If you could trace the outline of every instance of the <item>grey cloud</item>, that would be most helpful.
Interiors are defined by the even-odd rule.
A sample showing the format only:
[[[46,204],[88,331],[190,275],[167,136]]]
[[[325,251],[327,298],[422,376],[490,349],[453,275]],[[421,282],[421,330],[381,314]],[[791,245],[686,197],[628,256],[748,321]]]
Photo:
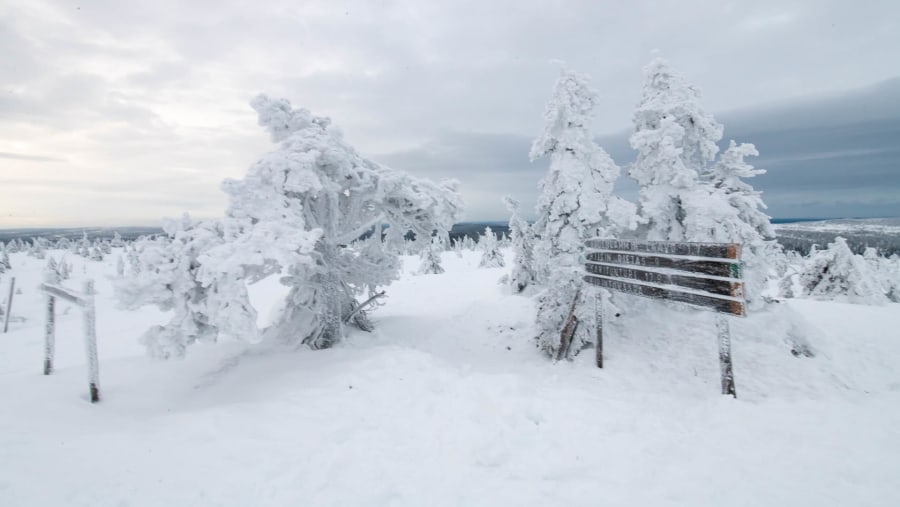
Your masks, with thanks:
[[[750,181],[756,189],[763,191],[769,213],[777,217],[804,216],[900,216],[900,113],[886,119],[900,102],[895,86],[897,80],[816,101],[762,107],[750,112],[732,112],[718,115],[725,126],[725,139],[755,143],[762,156],[748,161],[756,166],[767,169],[767,173]],[[462,180],[464,193],[472,200],[469,218],[500,219],[507,214],[498,199],[501,194],[510,193],[522,200],[527,211],[535,201],[538,181],[546,170],[546,162],[530,165],[526,159],[531,140],[524,136],[456,132],[442,134],[419,148],[375,157],[389,165],[440,177],[454,176]],[[624,168],[634,160],[634,153],[628,144],[628,131],[602,137],[596,140]],[[636,185],[624,175],[617,186],[617,192],[625,198],[636,199]],[[883,104],[883,108],[867,108],[866,104]]]

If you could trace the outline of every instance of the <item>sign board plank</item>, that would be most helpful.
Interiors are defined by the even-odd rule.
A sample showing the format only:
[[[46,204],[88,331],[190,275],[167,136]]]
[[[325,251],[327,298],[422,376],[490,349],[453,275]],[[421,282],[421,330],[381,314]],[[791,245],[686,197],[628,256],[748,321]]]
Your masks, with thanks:
[[[597,264],[587,264],[586,269],[588,273],[615,278],[629,279],[660,285],[675,285],[691,289],[704,291],[713,294],[732,297],[743,297],[743,284],[737,280],[731,281],[656,272],[628,267]]]
[[[741,277],[741,267],[739,263],[730,263],[715,261],[680,259],[675,258],[612,252],[591,252],[586,255],[587,260],[609,264],[629,265],[650,268],[664,268],[721,277],[737,279]]]
[[[40,289],[53,297],[57,297],[66,301],[83,306],[85,305],[85,301],[81,296],[74,294],[62,287],[46,284],[41,284]]]
[[[605,239],[590,239],[585,242],[585,247],[604,250],[685,256],[690,256],[729,259],[738,259],[740,255],[740,244],[686,243],[660,241],[640,241]]]
[[[594,275],[586,275],[583,280],[593,285],[629,294],[658,299],[664,299],[712,309],[719,312],[740,316],[745,316],[745,308],[743,302],[681,291],[648,285],[643,285],[618,279]]]

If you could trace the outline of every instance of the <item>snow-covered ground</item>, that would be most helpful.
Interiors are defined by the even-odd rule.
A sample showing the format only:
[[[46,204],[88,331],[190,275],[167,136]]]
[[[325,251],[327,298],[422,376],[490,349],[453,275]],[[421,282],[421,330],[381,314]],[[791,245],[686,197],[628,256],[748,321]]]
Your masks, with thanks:
[[[328,351],[286,350],[231,342],[195,345],[184,360],[160,362],[147,359],[136,337],[166,316],[150,307],[138,312],[117,311],[110,280],[115,272],[115,254],[100,264],[69,255],[76,269],[66,284],[77,289],[83,276],[96,277],[102,403],[89,404],[79,311],[60,303],[55,374],[42,376],[42,297],[36,289],[44,262],[14,253],[13,272],[22,291],[14,300],[12,329],[0,337],[0,506],[64,506],[503,505],[868,506],[900,506],[900,304],[877,307],[795,300],[732,323],[738,400],[720,396],[713,314],[679,308],[651,307],[643,300],[625,299],[622,317],[608,317],[605,369],[592,367],[590,350],[571,361],[554,364],[541,357],[533,346],[533,302],[496,284],[505,269],[477,269],[478,255],[468,252],[462,258],[444,253],[445,274],[413,276],[419,259],[406,258],[406,275],[389,288],[385,306],[372,313],[377,332],[352,334],[348,342]],[[265,282],[253,292],[260,309],[273,306],[278,287]],[[808,339],[816,357],[793,357],[788,336]],[[0,283],[3,296],[10,278],[7,272]]]

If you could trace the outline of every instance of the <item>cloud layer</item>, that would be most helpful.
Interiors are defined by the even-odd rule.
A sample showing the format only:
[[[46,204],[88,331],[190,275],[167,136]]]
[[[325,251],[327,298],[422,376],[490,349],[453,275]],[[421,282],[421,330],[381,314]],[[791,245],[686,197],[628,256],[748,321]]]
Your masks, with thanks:
[[[0,11],[0,226],[150,224],[186,210],[203,217],[220,215],[225,200],[217,185],[225,177],[240,177],[248,165],[270,147],[246,102],[259,91],[290,98],[295,104],[332,117],[350,141],[372,157],[422,175],[452,175],[462,180],[472,219],[504,216],[498,195],[510,192],[533,202],[536,182],[545,166],[527,164],[529,139],[539,130],[543,108],[557,71],[548,61],[562,58],[573,68],[591,74],[604,99],[597,132],[616,132],[626,128],[640,89],[640,68],[656,47],[705,91],[707,109],[723,112],[781,100],[786,110],[800,99],[861,87],[893,77],[900,36],[894,25],[900,11],[894,2],[869,2],[863,7],[840,1],[779,2],[770,0],[748,3],[710,1],[588,2],[420,2],[416,1],[354,2],[154,2],[7,0]],[[768,133],[806,128],[745,113],[748,123],[764,127],[757,137],[740,138],[760,144],[760,165],[770,168],[773,187],[767,189],[774,214],[795,212],[788,203],[808,202],[809,209],[848,209],[851,215],[893,209],[887,189],[892,153],[875,144],[829,146],[844,154],[816,164],[837,179],[848,155],[868,157],[873,166],[845,183],[870,182],[882,195],[855,186],[843,192],[810,186],[806,194],[796,188],[803,173],[813,182],[814,169],[793,169],[779,181],[780,164],[762,142]],[[848,109],[838,114],[832,127],[857,122],[892,119]],[[612,145],[607,148],[622,163],[629,154]],[[801,151],[816,157],[817,148],[809,143]]]

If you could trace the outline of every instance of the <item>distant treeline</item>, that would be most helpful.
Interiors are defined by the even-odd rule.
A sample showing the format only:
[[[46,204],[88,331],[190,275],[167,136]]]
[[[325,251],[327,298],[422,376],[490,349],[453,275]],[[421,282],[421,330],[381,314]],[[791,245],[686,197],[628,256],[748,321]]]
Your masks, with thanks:
[[[780,228],[778,232],[778,241],[787,249],[807,255],[813,245],[823,248],[837,236],[845,237],[854,253],[861,253],[868,247],[875,247],[883,256],[900,255],[900,235],[887,234],[869,230],[861,230],[857,232],[847,230],[839,232]],[[66,238],[71,240],[80,239],[86,233],[89,239],[112,239],[117,232],[124,241],[132,241],[141,236],[147,236],[163,233],[162,229],[157,227],[114,227],[110,228],[71,228],[61,229],[41,228],[0,230],[0,241],[5,243],[13,239],[29,240],[33,238],[46,238],[55,240]],[[508,224],[503,222],[464,222],[454,225],[449,233],[451,240],[458,240],[467,236],[476,240],[484,233],[485,227],[489,226],[497,237],[509,234]]]
[[[779,230],[777,238],[779,243],[783,245],[786,249],[796,251],[807,256],[814,244],[820,249],[824,248],[838,236],[844,237],[847,241],[848,245],[854,253],[862,254],[866,248],[875,247],[881,255],[888,257],[895,254],[900,255],[900,236],[868,231],[853,232],[849,231],[834,232],[806,230]]]
[[[117,231],[122,240],[133,241],[140,237],[164,233],[161,227],[121,227],[99,228],[29,228],[0,230],[0,241],[5,243],[13,239],[19,239],[26,241],[36,238],[46,238],[52,240],[58,240],[64,238],[71,240],[81,239],[85,233],[91,241],[95,239],[112,239]]]
[[[13,239],[19,239],[26,241],[36,238],[45,238],[53,240],[64,238],[72,240],[81,239],[85,233],[91,241],[95,239],[112,239],[117,232],[124,241],[132,241],[142,236],[148,236],[164,233],[161,227],[111,227],[109,228],[46,228],[12,229],[0,230],[0,241],[5,243]],[[456,240],[466,236],[476,239],[484,233],[485,227],[489,226],[497,236],[508,235],[509,231],[508,224],[503,222],[465,222],[454,225],[449,234],[451,239]]]

